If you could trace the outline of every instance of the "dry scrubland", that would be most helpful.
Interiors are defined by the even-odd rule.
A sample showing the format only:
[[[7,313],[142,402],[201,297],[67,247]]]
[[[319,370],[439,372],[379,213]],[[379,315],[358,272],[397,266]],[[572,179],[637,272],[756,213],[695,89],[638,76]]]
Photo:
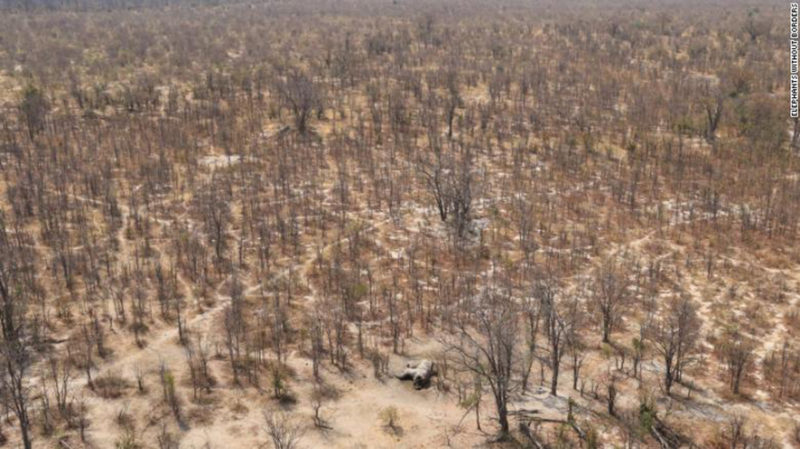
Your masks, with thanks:
[[[310,0],[302,2],[195,4],[3,3],[0,19],[0,286],[2,444],[10,448],[467,448],[471,447],[768,449],[800,447],[800,295],[798,123],[788,119],[788,6],[780,2],[707,4],[635,2],[517,3]],[[434,360],[439,375],[419,391],[391,376],[410,360]]]

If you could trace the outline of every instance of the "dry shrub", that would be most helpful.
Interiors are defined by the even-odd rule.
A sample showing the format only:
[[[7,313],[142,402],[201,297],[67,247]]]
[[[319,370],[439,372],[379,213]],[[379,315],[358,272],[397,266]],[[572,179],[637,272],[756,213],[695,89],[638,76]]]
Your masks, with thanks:
[[[121,376],[111,373],[97,378],[94,381],[95,392],[101,397],[105,399],[115,399],[121,397],[130,386],[129,382]]]
[[[190,408],[187,413],[187,417],[188,421],[196,425],[203,426],[207,426],[213,423],[213,412],[212,408],[199,406]]]
[[[379,418],[384,428],[393,433],[397,435],[400,431],[399,420],[399,414],[397,408],[393,406],[389,406],[382,409],[379,413]]]
[[[139,449],[143,447],[138,441],[134,430],[130,428],[126,428],[122,433],[115,443],[115,449]]]
[[[249,409],[241,400],[237,399],[232,405],[231,403],[230,410],[234,413],[243,415],[248,413]]]
[[[788,331],[791,335],[795,335],[800,334],[800,311],[796,310],[789,310],[784,316],[784,323]]]
[[[744,325],[747,331],[753,335],[757,336],[762,335],[773,328],[772,317],[775,315],[769,311],[758,299],[744,306],[744,314],[748,317],[748,321]]]

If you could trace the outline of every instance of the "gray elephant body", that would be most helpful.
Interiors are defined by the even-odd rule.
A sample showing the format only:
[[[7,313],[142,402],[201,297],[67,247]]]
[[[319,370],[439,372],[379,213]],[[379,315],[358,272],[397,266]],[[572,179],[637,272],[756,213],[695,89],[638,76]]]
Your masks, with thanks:
[[[433,364],[430,360],[423,360],[415,365],[410,363],[406,365],[406,368],[398,375],[396,377],[401,380],[413,380],[414,388],[420,390],[429,384],[431,378],[434,373]]]

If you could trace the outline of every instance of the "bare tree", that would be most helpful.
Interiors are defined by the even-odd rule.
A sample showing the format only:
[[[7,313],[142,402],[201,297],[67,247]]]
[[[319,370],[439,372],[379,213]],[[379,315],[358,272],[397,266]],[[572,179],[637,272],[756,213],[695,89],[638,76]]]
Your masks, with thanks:
[[[310,349],[312,361],[312,372],[315,381],[320,381],[320,365],[323,358],[323,325],[322,310],[315,310],[312,316],[308,318],[308,324],[310,344]]]
[[[313,390],[311,399],[312,401],[311,405],[314,412],[313,420],[315,427],[325,430],[330,430],[332,429],[327,420],[322,417],[321,410],[326,397],[326,393],[320,384],[316,383]]]
[[[217,262],[222,261],[227,240],[227,230],[231,220],[231,215],[229,202],[229,198],[226,197],[224,189],[218,184],[224,181],[221,177],[215,177],[211,181],[196,199],[197,205],[202,215],[204,227],[209,241],[214,247]]]
[[[28,130],[29,137],[33,139],[36,134],[43,130],[46,116],[50,108],[48,100],[41,90],[33,86],[28,86],[24,91],[22,100],[19,107],[23,120]]]
[[[646,334],[656,350],[661,355],[664,366],[664,384],[667,396],[669,395],[674,381],[680,379],[680,375],[687,359],[691,357],[697,349],[697,343],[699,336],[701,322],[697,312],[697,307],[688,296],[681,295],[671,298],[661,316],[647,328]]]
[[[729,383],[731,390],[734,394],[739,394],[742,379],[751,365],[756,346],[752,339],[743,333],[738,328],[734,327],[725,330],[720,337],[716,347],[716,349],[726,368],[728,373]]]
[[[725,96],[724,92],[718,87],[715,88],[707,87],[708,93],[702,100],[703,107],[706,115],[706,139],[709,143],[716,141],[716,133],[723,113]]]
[[[752,432],[748,432],[747,418],[743,414],[736,413],[728,419],[727,423],[721,427],[718,433],[718,446],[727,449],[779,449],[784,446],[771,438],[762,437]]]
[[[756,9],[748,12],[748,16],[743,27],[745,31],[748,35],[753,43],[761,36],[768,33],[771,25],[766,19],[759,17],[758,10]]]
[[[613,262],[608,261],[597,270],[595,277],[595,291],[591,298],[591,303],[594,308],[600,315],[602,335],[602,341],[609,344],[611,333],[615,330],[619,323],[629,299],[628,288],[628,283],[625,276]]]
[[[181,401],[178,395],[175,376],[163,361],[160,366],[160,377],[162,386],[162,390],[164,402],[171,410],[175,419],[180,421],[181,417]]]
[[[236,273],[232,276],[230,289],[231,303],[224,310],[225,343],[227,347],[229,360],[233,376],[233,380],[235,384],[239,384],[239,374],[241,362],[240,358],[241,354],[243,341],[246,333],[246,322],[244,314],[244,305],[243,290]]]
[[[8,235],[4,215],[0,212],[0,326],[2,330],[2,341],[0,341],[0,353],[3,365],[2,382],[6,397],[17,418],[23,445],[27,449],[33,447],[30,432],[31,423],[28,412],[29,402],[29,392],[26,379],[32,360],[30,341],[27,335],[25,285],[22,278],[23,263],[18,250]]]
[[[265,412],[264,415],[266,425],[265,429],[273,445],[274,449],[294,449],[299,447],[299,442],[303,435],[303,431],[301,425],[293,421],[285,414],[281,412]]]
[[[524,321],[527,350],[524,357],[522,365],[521,384],[523,392],[527,390],[530,375],[533,364],[536,358],[537,340],[543,310],[542,303],[534,294],[530,297],[526,299],[523,308]]]
[[[318,90],[319,88],[310,76],[302,71],[295,69],[288,73],[283,81],[278,84],[277,89],[281,99],[289,106],[294,116],[295,127],[301,135],[305,135],[308,130],[308,121],[314,108],[321,108],[321,98]]]
[[[448,184],[446,178],[446,173],[450,170],[451,165],[448,156],[444,154],[440,145],[429,142],[432,152],[432,160],[421,157],[417,164],[418,169],[424,177],[425,183],[429,192],[433,197],[437,207],[441,221],[446,222],[451,208],[450,199],[448,193]]]
[[[568,347],[574,346],[574,362],[577,364],[580,357],[581,345],[579,338],[577,326],[582,318],[581,304],[576,296],[569,298],[559,298],[558,289],[555,279],[548,277],[539,281],[536,288],[536,295],[541,303],[544,316],[545,329],[548,339],[550,355],[549,359],[551,371],[551,384],[550,393],[555,396],[557,392],[561,361]],[[573,367],[576,374],[581,368],[577,365]]]
[[[500,438],[504,438],[509,434],[508,404],[515,359],[515,347],[517,343],[517,321],[518,307],[507,290],[493,290],[487,289],[477,298],[470,312],[470,320],[461,322],[454,340],[445,340],[448,351],[453,354],[456,362],[465,369],[473,373],[488,384],[493,396],[500,426]]]
[[[580,373],[586,354],[587,347],[581,334],[585,320],[585,313],[583,308],[579,301],[574,300],[569,303],[567,311],[567,315],[564,321],[567,327],[567,330],[565,335],[567,343],[567,351],[569,355],[572,369],[572,388],[577,391],[580,378]]]
[[[464,236],[470,223],[474,190],[474,176],[472,172],[473,160],[473,156],[470,149],[466,148],[462,152],[454,167],[454,171],[449,172],[449,192],[453,224],[456,236],[460,238]]]
[[[71,365],[69,361],[61,360],[52,355],[49,360],[50,373],[50,379],[53,383],[57,409],[63,419],[68,419],[70,406],[69,391],[69,386],[71,378]]]
[[[535,214],[536,211],[533,202],[525,197],[521,196],[514,201],[515,221],[518,237],[518,243],[521,251],[523,252],[525,263],[529,264],[533,262],[532,257],[538,247],[534,238]]]
[[[461,99],[459,91],[459,85],[458,72],[456,67],[450,67],[445,74],[445,82],[448,94],[445,105],[445,110],[448,130],[447,133],[448,139],[452,139],[453,133],[453,120],[454,122],[456,108],[461,104]]]

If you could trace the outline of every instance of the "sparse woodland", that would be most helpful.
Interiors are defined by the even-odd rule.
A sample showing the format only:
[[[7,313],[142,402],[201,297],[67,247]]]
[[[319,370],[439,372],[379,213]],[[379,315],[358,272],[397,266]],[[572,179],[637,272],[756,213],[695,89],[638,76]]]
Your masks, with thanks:
[[[800,122],[789,119],[788,4],[766,0],[759,4],[676,1],[658,5],[640,0],[553,2],[459,0],[198,2],[3,0],[0,7],[0,443],[8,448],[435,448],[440,447],[800,449]],[[407,360],[433,360],[437,371],[428,389],[416,390],[392,377]]]

